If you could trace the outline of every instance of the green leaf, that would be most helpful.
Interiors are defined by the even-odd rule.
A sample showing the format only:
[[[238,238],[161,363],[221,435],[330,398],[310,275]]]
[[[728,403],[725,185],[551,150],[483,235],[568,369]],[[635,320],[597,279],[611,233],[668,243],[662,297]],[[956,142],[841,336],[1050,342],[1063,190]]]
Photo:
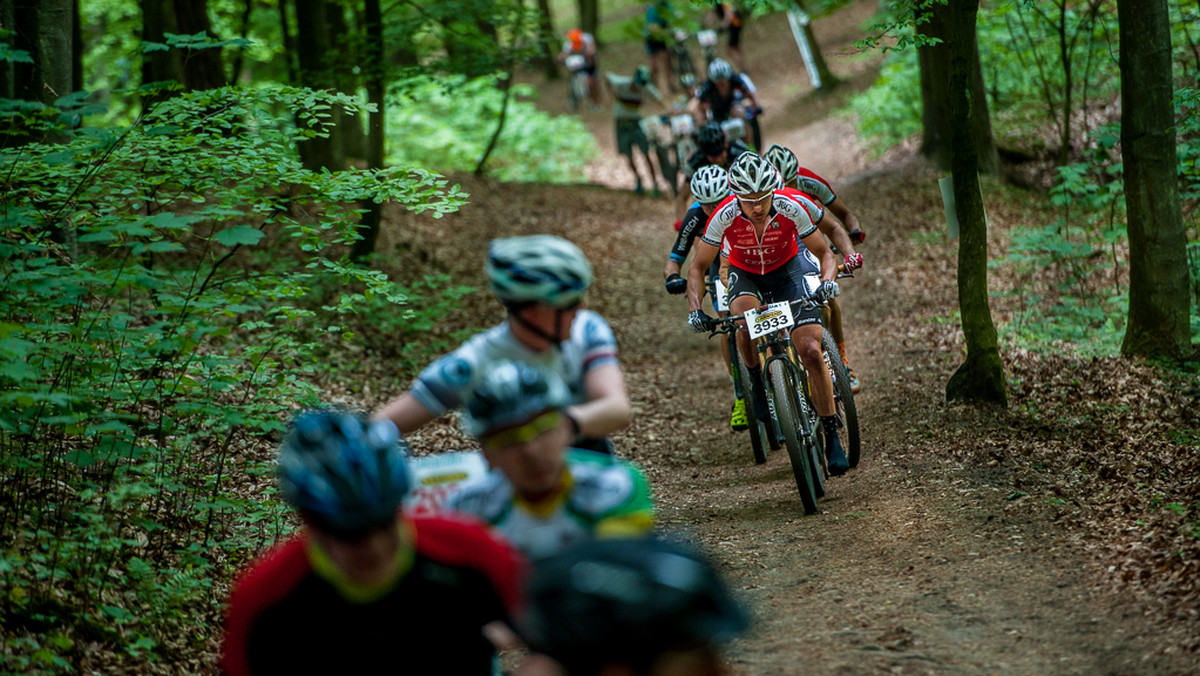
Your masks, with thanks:
[[[252,246],[258,243],[265,236],[263,232],[253,227],[244,225],[220,231],[215,235],[215,239],[220,243],[227,246],[245,245]]]

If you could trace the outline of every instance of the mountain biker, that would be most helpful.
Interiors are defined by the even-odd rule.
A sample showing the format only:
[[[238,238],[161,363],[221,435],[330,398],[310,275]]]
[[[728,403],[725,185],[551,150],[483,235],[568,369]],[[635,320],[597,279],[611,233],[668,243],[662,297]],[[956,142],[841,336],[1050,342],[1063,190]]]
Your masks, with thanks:
[[[470,395],[465,407],[464,426],[479,441],[491,470],[485,479],[467,483],[447,501],[446,508],[472,514],[488,523],[526,555],[534,559],[554,554],[570,543],[598,537],[639,536],[650,532],[655,522],[648,482],[637,467],[608,455],[568,447],[571,438],[561,422],[571,395],[557,373],[521,362],[506,361],[493,363]]]
[[[755,153],[743,153],[729,169],[729,185],[736,198],[723,202],[709,219],[688,274],[689,324],[695,332],[711,330],[711,319],[701,309],[700,285],[703,274],[724,244],[729,249],[729,281],[730,313],[741,314],[765,302],[797,300],[808,297],[799,243],[819,261],[821,283],[812,295],[825,301],[838,295],[836,259],[816,227],[825,214],[822,207],[800,195],[788,196],[775,189],[781,177],[771,164]],[[829,473],[836,476],[848,471],[848,461],[837,435],[838,423],[830,374],[823,360],[821,346],[822,327],[820,309],[798,311],[791,337],[809,378],[813,402],[823,424]],[[749,369],[755,413],[767,417],[767,402],[757,355],[746,331],[737,332],[738,345]]]
[[[401,500],[410,484],[403,442],[390,421],[370,422],[355,414],[329,410],[305,412],[295,420],[278,453],[279,492],[297,510],[304,525],[300,531],[258,559],[240,576],[231,595],[221,655],[221,669],[227,675],[299,673],[372,673],[404,652],[429,651],[444,673],[492,674],[494,649],[481,632],[483,625],[508,620],[519,601],[522,567],[516,551],[487,532],[480,523],[449,516],[413,518],[400,512]]]
[[[532,647],[559,660],[570,676],[597,676],[604,674],[635,676],[718,676],[729,673],[720,653],[722,644],[747,629],[750,619],[708,558],[692,547],[657,537],[626,540],[602,540],[575,545],[557,556],[536,562],[525,593],[526,611],[519,620],[519,630]]]
[[[558,58],[559,63],[566,63],[569,56],[576,55],[582,56],[584,65],[579,70],[587,74],[589,100],[593,106],[600,106],[599,88],[597,84],[596,55],[596,45],[594,36],[577,28],[569,30]]]
[[[682,217],[691,201],[691,193],[686,188],[690,187],[690,181],[697,171],[704,166],[715,165],[727,169],[743,153],[748,151],[747,147],[738,140],[728,141],[724,132],[719,123],[709,121],[699,127],[696,135],[697,149],[689,159],[684,163],[681,175],[684,182],[677,198],[676,207],[676,214]]]
[[[744,56],[740,46],[740,35],[745,19],[742,11],[731,3],[723,2],[718,0],[713,3],[720,30],[727,34],[727,48],[728,54],[739,72],[746,72]]]
[[[573,446],[605,452],[613,451],[607,436],[629,425],[632,413],[613,333],[607,322],[596,312],[580,308],[585,292],[594,280],[588,258],[571,242],[546,234],[492,240],[484,270],[491,292],[506,306],[506,321],[471,338],[454,351],[437,359],[420,373],[410,389],[375,413],[375,419],[391,419],[403,433],[411,432],[448,411],[461,406],[491,361],[516,359],[546,367],[564,378],[573,399],[562,420],[574,437]]]
[[[865,237],[857,218],[845,203],[837,198],[829,182],[811,170],[799,166],[797,158],[791,150],[773,143],[764,156],[780,172],[786,191],[796,190],[820,203],[837,218],[837,222],[823,221],[821,228],[839,252],[843,253],[846,269],[852,271],[862,266],[862,256],[855,251],[852,243],[865,241]],[[839,302],[834,298],[828,302],[830,318],[829,329],[837,344],[843,362],[847,367],[852,392],[860,392],[860,382],[853,369],[849,365],[844,342],[844,332]]]
[[[748,111],[753,111],[754,115],[761,115],[762,111],[753,88],[741,74],[736,74],[730,64],[722,59],[715,59],[708,67],[708,79],[702,86],[697,96],[697,124],[703,124],[705,120],[710,119],[719,123],[732,118],[748,119]],[[756,149],[760,147],[761,139],[756,137],[751,140]],[[750,128],[753,136],[753,127]]]
[[[708,219],[722,201],[730,196],[726,171],[718,165],[708,165],[699,169],[691,179],[690,190],[696,201],[683,217],[680,229],[665,266],[664,277],[666,290],[672,294],[684,294],[687,290],[687,280],[680,276],[681,266],[686,259],[696,238],[702,234]],[[717,316],[725,316],[729,313],[725,287],[719,276],[720,261],[715,260],[706,273],[706,278],[712,279],[715,290],[715,297],[711,299]],[[735,389],[735,399],[731,413],[730,426],[735,431],[746,430],[748,426],[742,392]],[[728,341],[720,341],[721,350],[725,365],[730,366],[730,376],[733,377]]]
[[[635,71],[632,77],[620,76],[610,72],[606,73],[605,80],[608,90],[614,101],[613,108],[613,116],[615,123],[615,135],[619,152],[624,155],[636,180],[635,192],[640,195],[644,192],[642,177],[635,163],[633,150],[635,146],[640,149],[648,168],[653,196],[658,197],[662,195],[658,187],[659,177],[649,151],[649,143],[641,124],[642,114],[641,110],[647,94],[654,97],[659,103],[665,105],[664,99],[659,91],[650,81],[649,68],[640,65]]]
[[[675,86],[670,77],[671,69],[670,54],[668,48],[671,39],[670,18],[673,14],[671,3],[664,0],[654,0],[648,4],[644,17],[643,34],[646,53],[650,59],[650,83],[660,83],[660,75],[667,80],[669,86],[662,91],[675,91]]]

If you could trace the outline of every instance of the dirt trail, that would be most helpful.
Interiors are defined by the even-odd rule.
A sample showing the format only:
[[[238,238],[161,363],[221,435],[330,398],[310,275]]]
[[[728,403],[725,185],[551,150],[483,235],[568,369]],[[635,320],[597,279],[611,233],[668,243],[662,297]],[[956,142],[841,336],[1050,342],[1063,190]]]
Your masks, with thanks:
[[[588,302],[608,318],[616,330],[636,414],[633,426],[615,438],[621,453],[643,465],[652,481],[664,526],[699,540],[718,559],[753,611],[756,626],[729,651],[734,671],[738,675],[983,672],[1038,674],[1195,673],[1200,667],[1194,654],[1164,653],[1147,608],[1107,590],[1084,546],[1056,525],[1047,508],[1016,498],[989,466],[963,464],[926,441],[930,426],[973,434],[991,424],[989,412],[944,405],[943,386],[960,359],[961,341],[954,328],[933,322],[956,308],[952,250],[912,247],[914,232],[940,220],[934,174],[919,161],[901,156],[870,165],[847,120],[819,115],[831,102],[804,98],[803,92],[775,101],[767,140],[787,143],[816,170],[825,172],[859,216],[870,238],[862,248],[867,264],[863,274],[843,287],[850,355],[865,386],[857,400],[864,438],[864,460],[850,475],[831,480],[819,515],[803,516],[785,452],[775,452],[764,466],[753,464],[746,434],[728,430],[730,388],[715,345],[685,327],[686,301],[663,292],[660,271],[674,236],[670,200],[635,197],[613,152],[606,113],[589,113],[586,118],[607,150],[590,172],[604,183],[625,188],[516,186],[464,180],[473,201],[463,212],[436,223],[408,218],[398,238],[429,251],[434,263],[468,281],[476,280],[488,237],[550,231],[579,242],[595,263],[599,280]],[[409,439],[418,451],[446,448],[450,428],[435,425]],[[846,41],[867,3],[857,3],[841,21],[830,20],[829,42]],[[783,28],[751,27],[748,44],[786,44]],[[847,59],[849,79],[871,80],[858,61]],[[784,91],[762,76],[764,91]]]

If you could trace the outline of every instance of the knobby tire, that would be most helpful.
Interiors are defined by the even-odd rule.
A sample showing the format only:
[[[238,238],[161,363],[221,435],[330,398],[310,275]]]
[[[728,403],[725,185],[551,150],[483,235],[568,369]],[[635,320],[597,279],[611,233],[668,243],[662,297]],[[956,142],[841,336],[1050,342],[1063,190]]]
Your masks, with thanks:
[[[738,371],[738,376],[742,386],[742,391],[750,433],[751,447],[756,464],[763,464],[767,461],[770,447],[768,437],[771,427],[758,420],[753,407],[753,397],[751,393],[752,386],[749,372],[737,347],[736,340],[732,340],[731,355]]]
[[[833,372],[835,401],[837,414],[840,424],[838,434],[847,455],[848,463],[851,468],[857,467],[861,456],[861,439],[856,407],[848,370],[842,360],[835,341],[828,329],[824,329],[822,337],[822,349],[828,354],[829,362]]]
[[[772,385],[771,394],[774,398],[776,419],[783,431],[784,444],[787,449],[798,491],[806,514],[817,513],[817,489],[813,482],[812,455],[806,439],[801,438],[799,417],[802,413],[798,401],[799,394],[794,373],[785,361],[777,359],[769,362],[768,369]]]

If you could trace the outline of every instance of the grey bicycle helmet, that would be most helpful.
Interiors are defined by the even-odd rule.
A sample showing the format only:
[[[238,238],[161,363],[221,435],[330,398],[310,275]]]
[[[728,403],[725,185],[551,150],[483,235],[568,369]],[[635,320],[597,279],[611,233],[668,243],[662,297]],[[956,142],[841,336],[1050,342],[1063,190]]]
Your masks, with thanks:
[[[557,373],[522,362],[502,361],[491,366],[468,396],[465,408],[464,425],[468,433],[480,440],[494,432],[522,424],[549,410],[559,410],[570,404],[570,394],[563,380]]]
[[[353,539],[371,530],[391,523],[411,483],[406,462],[407,448],[394,424],[389,421],[369,421],[357,414],[336,410],[312,410],[299,415],[292,424],[278,452],[277,469],[282,495],[290,504],[313,519],[317,525],[348,539]]]
[[[492,240],[485,268],[490,290],[506,304],[540,303],[559,308],[565,308],[577,304],[593,281],[593,272],[589,261],[579,248],[567,240],[552,235],[534,235]]]
[[[779,174],[771,164],[758,154],[751,152],[743,152],[731,165],[728,172],[730,187],[733,193],[739,196],[744,196],[774,190],[778,184]]]
[[[723,59],[717,58],[710,63],[708,69],[708,78],[714,82],[719,82],[729,80],[733,75],[733,70],[731,65]]]
[[[720,154],[726,150],[726,138],[725,133],[719,123],[711,121],[704,124],[697,132],[697,144],[698,150],[707,156],[715,156]]]
[[[692,178],[690,182],[690,190],[695,199],[703,204],[710,204],[719,202],[730,194],[727,172],[718,165],[707,165],[699,169]]]
[[[700,553],[681,544],[653,536],[635,539],[598,539],[574,546],[559,554],[536,562],[526,591],[527,609],[517,625],[532,649],[560,661],[570,673],[590,674],[612,662],[644,670],[666,651],[704,646],[715,647],[747,629],[748,618],[710,562]]]
[[[791,150],[777,144],[772,144],[767,150],[763,157],[772,164],[781,175],[782,180],[785,184],[796,179],[799,171],[799,167],[797,158]]]

